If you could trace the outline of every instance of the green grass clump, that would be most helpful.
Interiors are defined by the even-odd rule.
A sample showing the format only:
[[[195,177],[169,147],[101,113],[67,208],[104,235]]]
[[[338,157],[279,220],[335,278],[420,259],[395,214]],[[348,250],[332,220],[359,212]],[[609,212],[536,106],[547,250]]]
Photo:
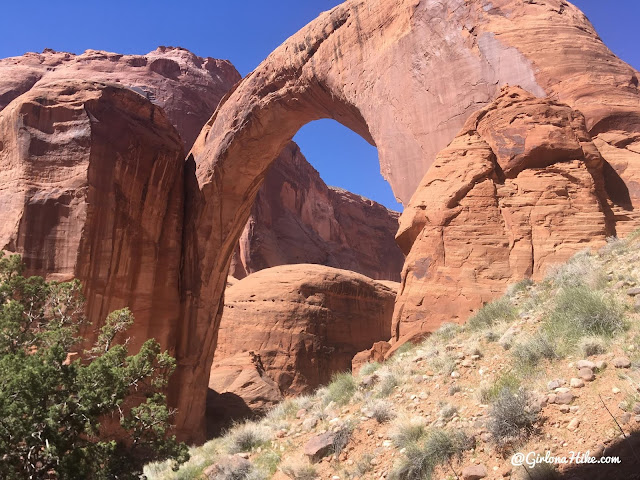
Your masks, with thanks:
[[[377,371],[381,366],[382,365],[378,362],[369,362],[362,366],[362,367],[359,372],[360,376],[365,376],[370,375]]]
[[[515,320],[517,313],[516,309],[507,297],[502,297],[485,305],[469,319],[467,326],[472,330],[480,330],[491,326],[500,322],[511,321]]]
[[[308,461],[299,460],[297,461],[291,461],[281,467],[282,472],[289,477],[294,480],[313,480],[319,477],[316,468],[312,465],[307,462]]]
[[[511,392],[517,392],[521,386],[521,380],[514,372],[510,371],[500,376],[492,386],[488,388],[482,388],[480,391],[480,401],[484,404],[488,404],[495,400],[501,392],[505,389]]]
[[[433,430],[428,432],[424,439],[418,442],[410,444],[406,447],[405,456],[390,473],[390,479],[395,480],[430,480],[436,467],[441,464],[448,463],[453,457],[460,456],[463,451],[470,449],[473,445],[472,440],[461,430],[450,432],[442,430]]]
[[[424,421],[425,420],[419,417],[400,420],[393,430],[391,437],[394,444],[400,449],[406,448],[413,444],[417,443],[427,432],[426,426]]]
[[[571,349],[576,346],[581,338],[588,336],[610,337],[627,329],[627,325],[624,318],[623,309],[613,298],[602,292],[595,291],[585,286],[579,286],[562,289],[557,297],[555,307],[545,325],[546,332],[553,337],[561,339],[567,348]]]
[[[402,354],[407,353],[414,349],[416,347],[415,346],[412,342],[408,341],[397,347],[399,348],[395,351],[394,355],[398,356]]]
[[[266,474],[270,477],[276,472],[277,468],[281,461],[281,455],[277,452],[273,450],[266,450],[256,457],[254,461],[255,465]]]
[[[227,444],[227,451],[232,454],[244,452],[250,452],[254,449],[265,444],[270,441],[270,437],[268,429],[263,426],[253,423],[248,422],[236,426],[230,431],[226,438]]]
[[[512,349],[512,356],[514,357],[517,367],[526,370],[536,367],[542,359],[552,360],[559,357],[556,346],[550,336],[543,332],[536,332],[530,339],[525,342],[516,344]]]
[[[389,370],[385,372],[380,376],[380,380],[376,386],[375,393],[378,398],[385,398],[389,396],[393,392],[395,388],[399,383],[398,378],[395,373]]]
[[[354,378],[350,372],[333,374],[331,382],[327,387],[326,399],[327,403],[332,401],[339,405],[344,405],[349,402],[356,390],[357,386]]]

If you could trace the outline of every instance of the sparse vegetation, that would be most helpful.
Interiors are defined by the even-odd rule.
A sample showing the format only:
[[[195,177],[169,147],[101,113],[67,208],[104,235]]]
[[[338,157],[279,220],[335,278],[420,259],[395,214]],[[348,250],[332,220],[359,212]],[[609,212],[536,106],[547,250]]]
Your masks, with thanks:
[[[495,443],[500,447],[504,447],[518,442],[529,436],[534,431],[534,425],[538,418],[538,414],[532,411],[532,403],[531,396],[528,390],[522,387],[515,391],[506,387],[501,389],[496,398],[492,401],[489,413],[489,421],[488,428]]]
[[[282,472],[293,480],[313,480],[318,478],[317,469],[306,460],[298,459],[296,460],[291,460],[281,467]]]
[[[558,357],[555,344],[547,333],[541,332],[537,332],[528,340],[522,343],[518,343],[511,349],[511,353],[515,360],[517,366],[522,369],[526,370],[535,367],[543,359],[552,360]]]
[[[594,336],[590,336],[581,339],[578,346],[581,353],[583,357],[588,357],[605,353],[607,350],[607,346],[605,340],[600,337]]]
[[[490,327],[499,322],[511,321],[516,318],[516,310],[508,297],[501,297],[501,298],[486,304],[468,320],[468,327],[472,330],[479,330]]]
[[[328,386],[325,399],[327,403],[332,401],[339,405],[344,405],[349,401],[355,392],[357,387],[354,377],[349,372],[333,374],[331,382]]]
[[[430,480],[437,465],[449,464],[452,458],[461,455],[463,451],[472,448],[473,444],[469,437],[462,431],[449,432],[442,430],[431,430],[421,441],[407,445],[405,456],[390,473],[390,478],[400,480]]]
[[[395,417],[394,406],[391,402],[381,399],[377,399],[369,403],[366,408],[370,416],[375,419],[379,423],[385,423],[389,421]]]
[[[387,397],[392,394],[394,390],[398,383],[398,378],[394,372],[387,368],[384,371],[380,372],[380,379],[376,387],[375,391],[377,396],[381,398]]]
[[[583,337],[592,335],[610,337],[617,333],[623,332],[627,326],[623,314],[623,310],[613,297],[602,292],[595,291],[585,286],[563,288],[558,295],[555,307],[545,325],[545,330],[551,335],[562,340],[566,348],[570,349],[577,346],[579,340]]]
[[[265,445],[270,439],[270,432],[266,427],[252,422],[247,422],[233,427],[226,438],[227,442],[227,449],[229,453],[234,454],[232,453],[250,452],[257,447]]]
[[[392,442],[400,449],[406,448],[413,444],[417,443],[426,433],[427,431],[424,419],[420,417],[414,417],[409,419],[405,418],[400,420],[392,432]]]
[[[378,362],[370,362],[364,365],[363,365],[359,372],[361,376],[365,376],[370,375],[377,371],[381,366],[382,365]]]
[[[342,424],[335,432],[332,450],[333,454],[339,455],[350,440],[356,425],[353,421],[347,421]]]

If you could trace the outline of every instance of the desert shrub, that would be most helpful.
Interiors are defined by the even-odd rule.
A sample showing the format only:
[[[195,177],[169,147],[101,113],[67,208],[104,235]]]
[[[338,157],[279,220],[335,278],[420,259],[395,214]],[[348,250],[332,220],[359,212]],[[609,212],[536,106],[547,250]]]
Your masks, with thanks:
[[[550,463],[543,462],[536,464],[533,468],[523,465],[514,469],[513,476],[514,480],[554,480],[558,479],[556,467]]]
[[[129,355],[125,330],[135,321],[127,308],[110,313],[93,346],[85,352],[84,360],[74,360],[68,354],[81,352],[82,338],[78,336],[79,325],[88,323],[84,316],[80,282],[48,282],[40,277],[24,277],[20,256],[5,257],[0,251],[0,479],[90,478],[95,479],[119,478],[123,479],[138,478],[147,462],[170,458],[182,463],[188,458],[188,448],[169,435],[171,414],[162,391],[175,367],[175,361],[154,339],[146,340],[135,355]],[[112,418],[108,431],[100,427],[105,417]]]
[[[245,460],[229,456],[221,459],[216,463],[217,469],[215,477],[216,480],[264,480],[265,476],[255,468],[252,463]]]
[[[282,472],[293,480],[313,480],[319,477],[316,468],[307,461],[300,459],[296,460],[291,460],[281,467]]]
[[[436,466],[450,461],[453,457],[460,456],[462,452],[473,447],[473,441],[462,431],[449,432],[442,430],[431,430],[421,441],[407,445],[404,458],[397,464],[390,474],[390,479],[405,480],[430,480]]]
[[[257,468],[258,468],[270,477],[276,472],[277,468],[281,461],[281,455],[277,452],[273,450],[266,450],[259,455],[255,458],[254,462]]]
[[[377,371],[382,365],[378,362],[369,362],[362,366],[360,370],[360,376],[365,376],[370,375]]]
[[[486,328],[500,322],[511,321],[515,320],[517,312],[515,308],[508,298],[509,297],[503,297],[486,304],[468,320],[468,327],[473,330],[478,330]]]
[[[526,369],[537,366],[541,359],[546,359],[551,360],[558,357],[555,345],[548,334],[543,332],[536,332],[531,338],[524,342],[516,344],[511,350],[517,366]]]
[[[564,288],[585,287],[596,289],[603,288],[606,284],[606,278],[597,260],[587,249],[577,253],[564,264],[551,266],[544,280],[555,286]]]
[[[227,446],[227,450],[230,454],[245,452],[250,452],[257,447],[265,445],[270,439],[269,429],[264,426],[251,422],[247,422],[233,427],[226,437]]]
[[[350,372],[345,372],[343,373],[338,373],[333,375],[330,383],[327,388],[326,399],[327,403],[332,401],[339,405],[343,405],[349,402],[356,390],[357,386],[354,378]]]
[[[460,392],[461,391],[461,387],[457,385],[451,385],[448,390],[448,394],[451,396],[452,396],[456,393]]]
[[[334,439],[332,447],[332,453],[339,455],[349,442],[350,440],[356,425],[353,421],[345,421],[334,433]]]
[[[456,406],[446,403],[444,403],[441,407],[440,411],[439,412],[439,417],[444,420],[448,420],[455,416],[458,412],[458,408]]]
[[[606,244],[598,251],[602,255],[614,255],[623,254],[627,250],[628,244],[627,239],[621,239],[617,237],[611,236],[606,239]]]
[[[380,373],[380,380],[379,380],[375,390],[376,396],[380,398],[385,398],[392,394],[394,390],[399,383],[398,378],[394,372],[390,370],[386,370]]]
[[[369,453],[365,453],[356,461],[354,466],[354,470],[351,476],[361,478],[367,473],[373,470],[373,466],[372,461],[375,456]]]
[[[529,287],[535,284],[530,278],[525,278],[514,284],[509,285],[505,293],[506,296],[512,297],[518,294],[518,293],[527,291],[528,287]]]
[[[521,388],[516,391],[505,387],[498,394],[491,404],[489,412],[489,416],[488,429],[491,434],[494,441],[499,446],[505,446],[519,441],[525,438],[533,432],[534,425],[538,418],[538,414],[532,411],[531,406],[531,396],[527,389]]]
[[[389,421],[395,417],[394,406],[391,402],[385,400],[379,399],[378,400],[374,400],[368,404],[366,408],[371,416],[373,418],[379,423],[385,423]]]
[[[486,404],[493,402],[504,389],[513,392],[517,392],[521,386],[521,380],[514,372],[510,371],[503,374],[489,387],[481,388],[479,392],[479,399],[481,403]]]
[[[602,338],[594,336],[591,336],[583,338],[579,341],[578,347],[581,354],[586,357],[597,355],[605,353],[607,349],[606,342]]]
[[[456,365],[455,360],[452,356],[448,354],[440,355],[435,357],[430,361],[430,365],[434,371],[441,373],[447,376],[451,374],[455,369]]]
[[[437,342],[442,341],[448,341],[453,339],[461,331],[462,327],[458,324],[450,322],[446,322],[442,324],[432,335]]]
[[[393,442],[399,449],[406,448],[411,445],[417,443],[427,432],[424,419],[419,417],[415,417],[409,419],[405,418],[400,420],[393,429],[391,433],[391,438]]]
[[[595,291],[583,286],[562,289],[557,298],[555,307],[546,323],[545,327],[549,334],[562,339],[567,346],[572,346],[581,338],[585,336],[601,336],[610,337],[625,330],[626,324],[621,306],[611,297],[601,292]]]
[[[415,348],[415,346],[412,342],[408,341],[397,347],[399,348],[395,351],[395,355],[398,356],[409,352]]]

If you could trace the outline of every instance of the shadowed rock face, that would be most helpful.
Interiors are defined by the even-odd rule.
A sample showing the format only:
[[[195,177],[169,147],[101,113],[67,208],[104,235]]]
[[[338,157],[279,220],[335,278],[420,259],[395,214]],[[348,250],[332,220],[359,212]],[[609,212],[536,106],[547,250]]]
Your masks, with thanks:
[[[191,147],[200,130],[223,97],[241,77],[231,63],[225,60],[199,57],[185,49],[172,47],[161,47],[145,55],[125,55],[101,51],[89,50],[80,55],[46,49],[43,53],[28,53],[20,57],[13,57],[0,60],[0,111],[4,108],[9,102],[39,83],[50,82],[56,80],[84,80],[118,84],[139,93],[164,109],[171,123],[177,128],[187,150]]]
[[[281,45],[225,98],[193,146],[190,165],[192,176],[187,185],[183,284],[184,317],[178,339],[178,372],[174,399],[181,412],[204,411],[204,395],[194,395],[208,379],[222,307],[221,300],[230,260],[268,167],[301,126],[315,119],[334,118],[377,146],[383,174],[388,178],[397,196],[406,204],[439,151],[449,143],[472,113],[492,102],[504,84],[518,85],[538,98],[548,96],[583,112],[587,133],[597,136],[595,144],[601,146],[604,160],[611,159],[611,170],[605,163],[605,186],[611,199],[619,233],[633,223],[635,213],[630,209],[637,200],[635,145],[640,126],[638,73],[607,50],[582,12],[563,0],[517,1],[410,0],[373,2],[352,0],[324,13]],[[579,198],[595,178],[578,163],[562,162],[560,177],[577,174],[581,183]],[[200,420],[194,415],[180,419],[179,429],[194,432]],[[478,192],[477,203],[492,198],[493,192]],[[627,195],[613,187],[620,178]],[[519,181],[521,175],[533,175],[533,170],[525,169],[513,181]],[[565,187],[569,191],[575,183],[572,179]],[[572,164],[576,172],[564,172]]]
[[[99,328],[110,311],[129,306],[137,320],[131,331],[133,348],[138,348],[147,338],[155,337],[166,346],[171,345],[180,313],[178,288],[183,212],[183,149],[180,137],[161,109],[130,90],[95,82],[75,81],[53,81],[33,88],[12,102],[0,114],[0,249],[21,252],[29,274],[45,275],[58,280],[80,279],[84,287],[87,314],[94,328]],[[89,340],[95,339],[96,331],[83,332]]]
[[[586,245],[599,246],[614,231],[614,220],[604,187],[603,160],[586,130],[583,115],[569,107],[552,100],[535,98],[519,88],[506,87],[494,102],[471,116],[458,136],[438,156],[402,215],[398,241],[408,255],[403,270],[403,278],[394,315],[394,335],[396,339],[407,339],[414,335],[434,330],[445,321],[464,322],[473,310],[503,293],[508,284],[526,277],[541,279],[550,265],[563,262]]]
[[[404,257],[394,238],[398,225],[398,213],[387,210],[384,206],[355,194],[326,185],[315,170],[306,160],[295,143],[291,142],[283,151],[270,169],[253,205],[249,219],[240,238],[229,273],[239,279],[260,270],[279,265],[303,263],[314,263],[357,272],[373,278],[399,281]]]

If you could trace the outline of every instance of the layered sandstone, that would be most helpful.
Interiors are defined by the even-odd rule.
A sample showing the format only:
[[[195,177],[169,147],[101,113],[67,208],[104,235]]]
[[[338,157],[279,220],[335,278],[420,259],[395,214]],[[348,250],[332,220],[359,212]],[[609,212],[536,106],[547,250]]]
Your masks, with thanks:
[[[618,159],[606,153],[612,164],[604,164],[606,186],[619,232],[636,223],[632,183],[637,181],[634,162],[625,142],[640,131],[640,95],[637,72],[613,55],[604,45],[585,16],[565,0],[428,1],[424,0],[380,1],[350,0],[324,13],[285,42],[225,98],[194,144],[190,158],[195,177],[187,189],[186,247],[184,261],[184,318],[178,372],[182,387],[195,392],[206,381],[215,346],[222,305],[221,300],[230,258],[250,212],[250,207],[269,166],[302,125],[319,118],[334,118],[377,146],[383,174],[388,178],[397,196],[406,204],[439,151],[448,145],[473,112],[491,103],[504,84],[519,85],[533,96],[554,98],[584,112],[587,132],[593,136],[620,135],[619,140],[610,140]],[[181,410],[203,410],[204,397],[182,396],[179,401]],[[180,429],[193,430],[198,419],[183,422]],[[615,192],[628,190],[627,199]]]
[[[390,339],[395,292],[381,283],[354,272],[313,264],[281,265],[260,271],[241,280],[226,290],[225,307],[218,335],[218,347],[211,371],[215,375],[219,365],[225,365],[225,360],[241,353],[251,352],[259,358],[266,374],[274,380],[284,395],[306,393],[329,381],[333,373],[350,370],[352,357],[358,352],[371,347],[375,342]],[[208,387],[218,390],[220,383],[215,382]]]
[[[404,257],[394,238],[398,225],[398,213],[390,211],[380,204],[344,190],[327,186],[321,179],[318,173],[306,160],[295,143],[291,142],[283,151],[270,169],[252,207],[249,219],[242,233],[231,265],[230,274],[239,279],[260,270],[279,265],[302,263],[313,263],[357,272],[372,278],[399,281]]]
[[[183,149],[180,137],[162,110],[131,90],[98,82],[61,80],[37,85],[11,102],[0,113],[0,249],[21,253],[29,274],[38,274],[61,280],[76,278],[82,281],[86,300],[86,312],[95,329],[101,325],[110,311],[129,306],[137,320],[130,332],[132,348],[136,348],[148,338],[155,337],[165,346],[172,346],[180,313],[178,288],[183,214]],[[84,333],[91,340],[97,332],[92,330]]]
[[[554,100],[536,98],[519,88],[506,87],[494,102],[471,116],[457,137],[438,156],[402,215],[398,241],[408,254],[394,317],[394,337],[398,339],[434,330],[445,321],[464,322],[473,310],[503,293],[507,284],[525,278],[541,279],[550,265],[563,262],[586,245],[598,246],[614,231],[614,219],[607,203],[603,171],[604,161],[587,132],[582,114]]]
[[[199,57],[185,49],[177,47],[161,47],[145,55],[126,55],[90,49],[79,55],[47,49],[41,53],[28,53],[19,57],[13,57],[0,60],[0,111],[11,101],[39,84],[60,80],[74,80],[78,79],[116,84],[134,91],[163,108],[171,123],[177,128],[188,151],[201,129],[222,98],[241,78],[234,66],[226,60]]]

